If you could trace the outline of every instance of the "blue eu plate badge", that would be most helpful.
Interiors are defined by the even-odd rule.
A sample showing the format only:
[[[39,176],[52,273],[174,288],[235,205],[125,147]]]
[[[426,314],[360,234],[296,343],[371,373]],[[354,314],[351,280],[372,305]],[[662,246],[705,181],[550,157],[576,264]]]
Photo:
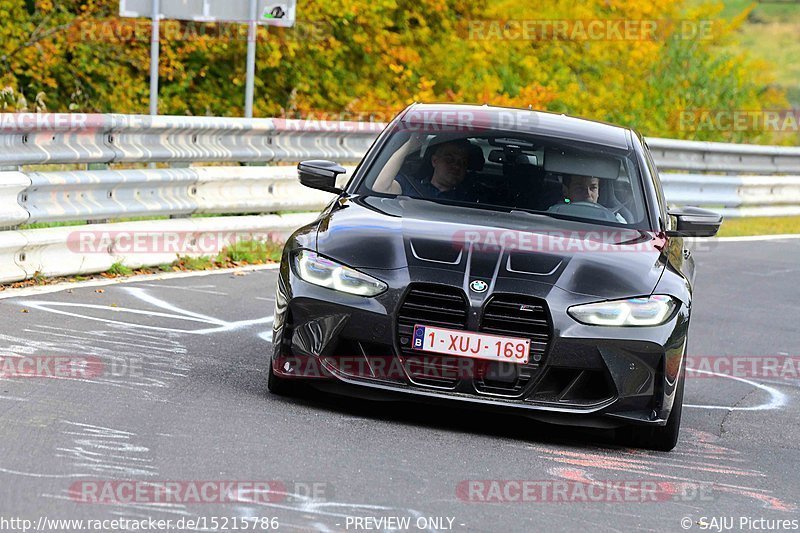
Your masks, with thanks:
[[[413,348],[418,349],[422,348],[424,341],[425,331],[425,327],[417,325],[414,330],[413,344]]]

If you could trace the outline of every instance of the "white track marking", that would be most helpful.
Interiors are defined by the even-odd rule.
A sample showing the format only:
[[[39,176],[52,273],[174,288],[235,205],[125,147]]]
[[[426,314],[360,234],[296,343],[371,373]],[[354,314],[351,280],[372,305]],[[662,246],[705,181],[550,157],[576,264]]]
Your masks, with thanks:
[[[249,326],[259,324],[271,324],[273,320],[274,316],[268,316],[256,319],[245,320],[233,322],[229,322],[202,314],[188,311],[168,303],[147,293],[144,289],[131,287],[125,289],[130,294],[150,304],[163,309],[192,317],[199,320],[205,321],[216,326],[211,328],[191,331],[192,334],[198,334],[203,335],[211,333],[225,332],[243,328]]]
[[[263,318],[227,323],[223,326],[190,332],[190,333],[202,335],[223,332],[227,332],[243,328],[254,325],[265,324],[271,324],[274,318],[273,316],[261,317]]]
[[[180,333],[194,333],[197,331],[132,323],[116,320],[90,316],[58,309],[56,307],[94,308],[117,313],[129,313],[152,316],[158,316],[168,318],[183,320],[189,320],[202,323],[205,322],[194,318],[184,317],[163,313],[152,312],[135,309],[86,304],[44,301],[28,301],[20,303],[29,307],[40,310],[63,315],[97,321],[111,324],[124,325],[152,330],[173,332]]]
[[[169,311],[168,313],[138,309],[69,302],[24,300],[15,303],[35,309],[73,317],[126,326],[151,330],[200,335],[204,335],[235,330],[258,324],[271,324],[274,316],[269,316],[253,319],[230,322],[203,314],[183,309],[147,293],[145,289],[133,287],[123,289],[133,296],[153,306]],[[59,308],[73,308],[96,309],[121,314],[126,313],[208,324],[213,327],[201,329],[183,329],[149,325],[108,318],[92,316],[69,311]]]
[[[85,473],[71,474],[44,474],[12,470],[0,467],[0,472],[13,475],[17,475],[26,477],[39,478],[83,478],[87,477]]]
[[[790,274],[796,272],[800,272],[800,268],[790,268],[788,269],[770,270],[762,272],[740,271],[743,274],[751,275],[759,277],[772,277],[777,275],[786,274]]]
[[[226,321],[202,314],[190,311],[180,308],[161,299],[147,293],[145,289],[133,287],[127,287],[122,289],[139,299],[152,305],[187,317],[191,317],[209,323],[219,325],[227,324]]]
[[[159,288],[164,288],[194,292],[224,296],[228,296],[228,293],[212,290],[208,290],[206,289],[216,287],[213,285],[207,285],[191,287],[187,287],[163,284],[147,283],[141,283],[142,286],[154,287]]]
[[[766,403],[755,406],[749,407],[702,405],[684,404],[685,407],[734,411],[754,411],[775,410],[780,409],[788,403],[788,397],[783,393],[774,388],[754,381],[739,377],[718,373],[708,371],[687,369],[688,371],[710,375],[731,379],[744,383],[765,391],[769,394],[770,400]]]
[[[98,336],[83,336],[80,331],[55,328],[51,328],[44,325],[39,329],[28,329],[22,330],[26,333],[38,334],[64,338],[65,340],[82,341],[87,341],[98,344],[105,344],[119,346],[125,346],[138,349],[142,348],[146,344],[146,348],[151,351],[182,354],[186,350],[176,347],[170,348],[162,346],[148,344],[143,342],[139,344],[135,344],[130,342],[114,341]],[[74,331],[74,333],[58,333],[58,331]]]
[[[188,512],[183,504],[165,503],[144,503],[140,504],[132,503],[126,503],[124,504],[116,504],[116,508],[123,508],[124,512],[114,511],[110,511],[110,515],[133,518],[150,518],[155,512],[185,516],[195,516]],[[74,497],[70,496],[46,493],[42,493],[40,497],[70,502],[76,504]],[[131,510],[143,510],[148,514],[140,514],[132,513]],[[115,508],[110,503],[107,507]]]
[[[31,296],[60,292],[71,289],[96,287],[121,284],[199,277],[224,274],[231,274],[237,272],[247,272],[267,270],[276,270],[280,267],[278,263],[271,264],[203,271],[179,272],[152,274],[120,278],[91,280],[76,282],[66,282],[49,285],[29,287],[0,291],[0,300],[9,298]]]
[[[0,395],[0,400],[6,400],[24,402],[28,401],[28,399],[24,398],[20,398],[8,396],[4,396]]]

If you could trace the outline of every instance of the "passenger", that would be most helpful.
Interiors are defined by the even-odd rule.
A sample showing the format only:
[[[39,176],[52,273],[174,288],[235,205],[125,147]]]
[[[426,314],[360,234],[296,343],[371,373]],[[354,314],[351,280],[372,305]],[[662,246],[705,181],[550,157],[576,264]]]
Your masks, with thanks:
[[[470,144],[468,140],[463,139],[444,142],[431,148],[430,162],[433,172],[429,180],[424,178],[410,176],[398,172],[403,158],[419,146],[413,135],[406,144],[407,146],[398,150],[387,163],[373,186],[374,189],[386,192],[424,198],[444,198],[465,201],[473,200],[469,190],[462,186],[468,169]],[[394,174],[394,179],[388,186],[384,183]]]

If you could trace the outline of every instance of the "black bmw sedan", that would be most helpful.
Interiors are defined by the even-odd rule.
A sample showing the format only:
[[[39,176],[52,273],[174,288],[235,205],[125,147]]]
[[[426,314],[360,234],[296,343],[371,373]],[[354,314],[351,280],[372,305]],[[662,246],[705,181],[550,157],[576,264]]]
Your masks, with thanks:
[[[460,401],[487,408],[511,410],[546,422],[612,429],[623,444],[670,451],[678,441],[685,376],[685,353],[691,313],[694,262],[683,238],[715,235],[722,217],[697,208],[667,209],[656,167],[643,138],[632,129],[549,113],[483,106],[414,104],[397,116],[378,137],[344,188],[338,188],[336,178],[346,170],[331,161],[305,161],[298,166],[302,184],[338,195],[313,223],[297,230],[287,242],[281,260],[268,384],[272,393],[289,394],[302,385],[343,388],[374,396],[399,393],[420,401]]]

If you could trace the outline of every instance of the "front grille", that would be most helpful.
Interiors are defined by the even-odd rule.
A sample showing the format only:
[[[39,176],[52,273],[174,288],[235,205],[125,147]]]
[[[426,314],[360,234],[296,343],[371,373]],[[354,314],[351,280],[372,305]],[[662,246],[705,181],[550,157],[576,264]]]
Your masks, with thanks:
[[[551,327],[546,302],[540,299],[521,295],[501,295],[493,295],[484,308],[480,330],[495,334],[515,337],[530,338],[530,347],[529,362],[524,365],[505,363],[490,363],[496,365],[494,374],[505,377],[501,379],[494,378],[491,371],[475,380],[475,386],[480,392],[511,396],[519,395],[537,374],[543,362],[551,336]],[[508,378],[509,373],[515,373],[512,379]]]
[[[421,324],[453,329],[465,329],[467,320],[468,304],[463,292],[459,288],[430,284],[414,284],[410,288],[398,312],[398,333],[401,357],[412,381],[420,385],[444,388],[454,388],[458,381],[458,359],[454,357],[420,353],[410,348],[414,325]]]

